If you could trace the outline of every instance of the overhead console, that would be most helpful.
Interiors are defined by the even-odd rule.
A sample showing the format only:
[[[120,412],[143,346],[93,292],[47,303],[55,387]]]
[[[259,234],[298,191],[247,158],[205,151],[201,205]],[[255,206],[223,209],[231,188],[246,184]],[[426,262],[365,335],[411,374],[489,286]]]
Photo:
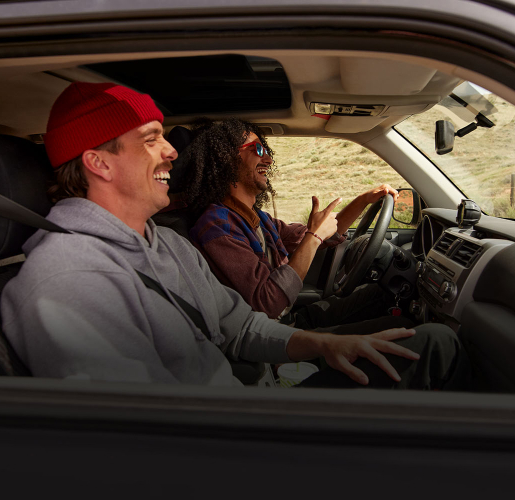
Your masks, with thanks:
[[[359,131],[369,130],[391,116],[404,116],[423,112],[439,102],[440,96],[407,96],[403,95],[397,96],[376,96],[350,95],[314,92],[310,91],[304,93],[304,101],[311,115],[326,116],[328,121],[325,128],[328,132],[341,133],[351,133]]]
[[[440,101],[443,95],[441,87],[442,83],[456,86],[460,79],[442,74],[433,68],[416,64],[412,61],[370,56],[365,58],[363,53],[356,55],[349,53],[341,57],[335,57],[334,64],[319,68],[314,63],[305,65],[324,71],[324,84],[310,83],[303,95],[305,104],[311,115],[322,117],[327,120],[325,127],[326,132],[341,134],[369,131],[391,117],[401,117],[424,112]]]

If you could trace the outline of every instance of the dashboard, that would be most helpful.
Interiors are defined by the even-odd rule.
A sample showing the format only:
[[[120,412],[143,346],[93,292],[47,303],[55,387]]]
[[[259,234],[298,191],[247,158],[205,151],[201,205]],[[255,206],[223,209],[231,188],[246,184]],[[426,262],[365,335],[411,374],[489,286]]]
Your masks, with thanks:
[[[423,219],[415,234],[411,249],[412,255],[417,262],[417,287],[420,297],[418,304],[412,304],[413,311],[419,320],[427,322],[431,317],[456,329],[462,324],[464,311],[467,305],[475,300],[477,296],[493,303],[504,303],[506,300],[499,301],[502,295],[503,283],[515,267],[515,262],[510,257],[515,247],[515,221],[501,219],[485,216],[472,228],[458,228],[456,221],[456,211],[441,209],[426,209],[422,211]],[[484,277],[495,260],[505,270],[498,279],[497,286],[480,289],[488,279]]]
[[[515,289],[515,221],[484,216],[471,228],[457,228],[456,211],[443,209],[423,209],[423,222],[418,227],[412,243],[412,259],[416,264],[416,285],[419,297],[411,302],[410,310],[420,323],[439,322],[450,326],[458,335],[474,367],[477,390],[491,392],[515,392]]]

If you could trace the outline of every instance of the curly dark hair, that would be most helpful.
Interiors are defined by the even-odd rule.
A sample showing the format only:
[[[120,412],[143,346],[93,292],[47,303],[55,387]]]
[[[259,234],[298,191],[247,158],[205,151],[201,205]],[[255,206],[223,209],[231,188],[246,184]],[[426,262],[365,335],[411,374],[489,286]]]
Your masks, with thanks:
[[[186,186],[186,200],[191,209],[196,212],[202,212],[210,203],[220,203],[229,193],[230,185],[238,181],[238,171],[241,160],[238,149],[245,141],[250,133],[254,133],[263,145],[269,151],[269,155],[273,162],[273,152],[268,145],[264,135],[257,125],[237,118],[231,118],[216,122],[204,118],[199,120],[193,125],[194,139],[183,154],[187,163]],[[269,181],[276,169],[272,163],[267,174],[267,190],[257,196],[255,207],[260,208],[270,201],[270,195],[276,195]]]

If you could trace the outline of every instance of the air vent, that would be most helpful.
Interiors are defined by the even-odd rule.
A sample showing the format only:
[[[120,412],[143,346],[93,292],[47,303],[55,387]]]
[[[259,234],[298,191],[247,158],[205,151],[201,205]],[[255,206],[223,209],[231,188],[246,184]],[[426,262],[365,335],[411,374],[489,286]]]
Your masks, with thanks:
[[[473,243],[463,240],[456,250],[452,253],[451,260],[452,260],[467,268],[471,266],[480,252],[482,247]]]
[[[456,236],[448,233],[444,233],[442,236],[434,246],[434,250],[446,255],[448,251],[453,244],[459,238]]]

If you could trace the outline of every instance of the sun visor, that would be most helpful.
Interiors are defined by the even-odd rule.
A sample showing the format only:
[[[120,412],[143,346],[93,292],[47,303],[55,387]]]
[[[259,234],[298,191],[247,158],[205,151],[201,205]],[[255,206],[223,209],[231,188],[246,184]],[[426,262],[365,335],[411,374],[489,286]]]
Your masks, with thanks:
[[[356,116],[336,116],[334,115],[330,117],[325,126],[326,131],[334,133],[356,133],[368,131],[378,125],[388,117],[372,117],[368,116],[364,117]]]
[[[424,89],[436,73],[435,69],[420,66],[398,61],[369,58],[365,59],[348,57],[340,59],[340,76],[343,89],[346,94],[365,95],[416,95]]]

